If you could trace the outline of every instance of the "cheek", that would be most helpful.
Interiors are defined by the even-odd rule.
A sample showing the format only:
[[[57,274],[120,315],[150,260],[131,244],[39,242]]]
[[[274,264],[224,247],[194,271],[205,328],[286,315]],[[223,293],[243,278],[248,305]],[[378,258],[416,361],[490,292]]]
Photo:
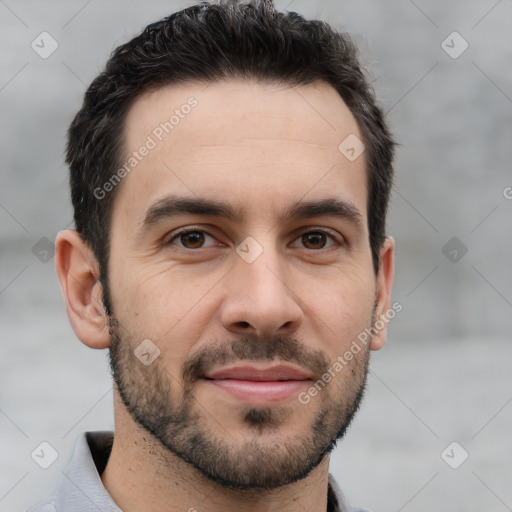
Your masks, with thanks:
[[[301,296],[307,297],[304,301],[307,305],[305,312],[311,319],[314,328],[317,334],[321,332],[327,336],[330,355],[333,359],[346,350],[359,334],[370,326],[375,298],[375,284],[370,276],[361,277],[356,273],[340,273],[337,278],[326,281],[317,280],[307,296],[303,291]]]
[[[216,316],[212,300],[215,293],[214,286],[222,277],[223,273],[210,269],[206,269],[198,275],[197,269],[193,274],[183,265],[160,262],[142,267],[119,265],[111,277],[111,293],[116,315],[122,324],[142,340],[148,338],[157,344],[165,358],[172,357],[173,361],[185,358],[194,342],[203,334],[207,324]]]

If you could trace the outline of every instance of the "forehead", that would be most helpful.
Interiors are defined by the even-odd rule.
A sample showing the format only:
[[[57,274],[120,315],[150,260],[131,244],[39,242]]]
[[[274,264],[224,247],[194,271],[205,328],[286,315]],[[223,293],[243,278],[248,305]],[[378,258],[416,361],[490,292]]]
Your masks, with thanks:
[[[181,195],[220,198],[233,201],[258,215],[269,215],[277,208],[306,196],[310,199],[338,197],[356,204],[364,218],[366,209],[366,158],[364,153],[354,161],[349,160],[338,148],[347,137],[362,139],[356,120],[336,90],[323,81],[300,87],[285,86],[244,80],[230,80],[206,84],[182,84],[163,87],[143,94],[135,100],[126,117],[124,128],[126,147],[125,176],[117,196],[113,216],[119,215],[139,224],[147,209],[158,199],[167,195]]]

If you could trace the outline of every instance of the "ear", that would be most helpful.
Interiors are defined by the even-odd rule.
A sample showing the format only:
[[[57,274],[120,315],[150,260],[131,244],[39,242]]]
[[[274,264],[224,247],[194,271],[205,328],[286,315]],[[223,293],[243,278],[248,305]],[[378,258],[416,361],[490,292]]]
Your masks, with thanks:
[[[102,299],[102,286],[99,280],[99,264],[92,251],[77,232],[72,230],[65,230],[58,233],[56,240],[55,266],[63,293],[66,305],[66,310],[71,324],[78,338],[86,345],[92,348],[99,349],[109,348],[109,341],[108,322]]]
[[[373,336],[370,346],[370,350],[378,350],[384,347],[387,337],[387,327],[390,319],[387,313],[390,309],[391,299],[391,292],[394,275],[394,260],[395,242],[392,237],[386,237],[380,249],[380,256],[379,269],[377,279],[377,288],[375,310],[375,322],[373,327],[376,331]]]

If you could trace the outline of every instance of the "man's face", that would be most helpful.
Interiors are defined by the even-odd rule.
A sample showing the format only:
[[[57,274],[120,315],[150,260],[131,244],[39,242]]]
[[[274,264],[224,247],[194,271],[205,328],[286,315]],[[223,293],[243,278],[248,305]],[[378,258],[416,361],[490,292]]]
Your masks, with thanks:
[[[361,350],[338,371],[332,369],[361,332],[372,325],[376,292],[367,224],[367,193],[364,154],[352,162],[339,151],[338,146],[350,133],[362,138],[354,118],[335,90],[323,82],[294,89],[248,82],[231,81],[222,83],[165,87],[137,98],[126,119],[127,157],[144,145],[151,148],[124,179],[113,206],[109,268],[110,297],[114,316],[111,326],[111,354],[114,377],[122,399],[133,419],[169,450],[217,482],[233,488],[273,488],[299,480],[316,467],[344,433],[363,395],[370,346],[361,344]],[[227,217],[207,208],[183,211],[165,198],[218,202],[235,215]],[[331,367],[331,376],[306,400],[299,400]],[[266,375],[257,372],[283,363],[303,374],[287,373],[287,367]],[[168,133],[161,127],[178,108],[181,114]],[[219,370],[243,366],[239,373],[214,375]],[[297,208],[305,203],[322,203],[329,208]],[[198,102],[191,108],[182,108],[192,96]]]

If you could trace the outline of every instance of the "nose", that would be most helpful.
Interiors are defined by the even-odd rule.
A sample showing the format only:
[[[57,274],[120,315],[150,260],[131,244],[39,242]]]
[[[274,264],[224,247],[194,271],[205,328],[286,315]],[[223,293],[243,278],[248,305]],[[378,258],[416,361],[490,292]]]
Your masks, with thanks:
[[[274,335],[289,335],[298,330],[303,320],[303,311],[301,305],[301,299],[294,292],[294,286],[288,266],[282,261],[276,251],[265,248],[262,254],[253,262],[249,263],[241,258],[237,259],[235,266],[224,279],[225,297],[221,311],[221,320],[225,329],[233,333],[243,335],[252,334],[264,339]]]

